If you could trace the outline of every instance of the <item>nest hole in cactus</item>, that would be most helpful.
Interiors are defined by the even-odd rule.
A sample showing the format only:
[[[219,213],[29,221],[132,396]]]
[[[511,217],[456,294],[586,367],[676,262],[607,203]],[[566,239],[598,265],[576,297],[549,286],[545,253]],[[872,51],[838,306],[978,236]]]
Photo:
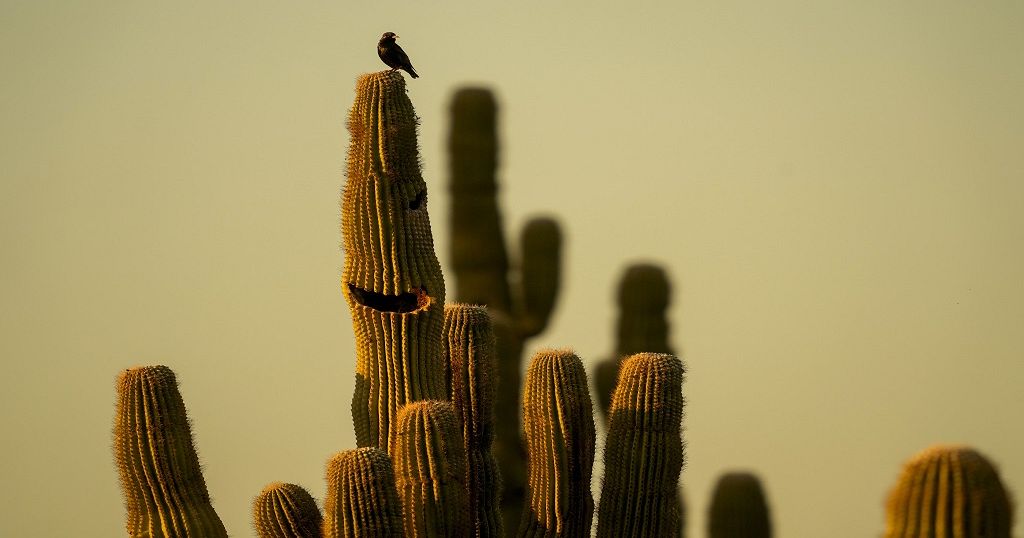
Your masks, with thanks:
[[[421,189],[417,194],[413,200],[409,202],[409,210],[418,210],[423,204],[425,200],[426,196],[426,189]]]
[[[378,293],[358,287],[352,284],[347,285],[353,298],[361,305],[381,312],[398,313],[411,313],[426,308],[430,303],[430,296],[425,288],[415,288],[411,291],[392,295]]]

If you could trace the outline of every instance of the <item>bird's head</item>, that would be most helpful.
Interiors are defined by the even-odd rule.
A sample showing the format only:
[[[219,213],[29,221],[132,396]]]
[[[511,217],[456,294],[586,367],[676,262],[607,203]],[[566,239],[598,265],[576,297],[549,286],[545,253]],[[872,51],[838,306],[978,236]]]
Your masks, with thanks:
[[[395,33],[391,32],[386,32],[381,36],[381,41],[393,41],[399,37]]]

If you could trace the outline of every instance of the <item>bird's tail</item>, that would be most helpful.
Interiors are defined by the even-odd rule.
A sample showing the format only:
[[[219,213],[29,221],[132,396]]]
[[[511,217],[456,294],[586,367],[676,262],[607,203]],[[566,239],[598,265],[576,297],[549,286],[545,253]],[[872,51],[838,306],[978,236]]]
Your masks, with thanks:
[[[406,69],[411,76],[414,79],[419,77],[415,70],[412,66],[410,66]]]

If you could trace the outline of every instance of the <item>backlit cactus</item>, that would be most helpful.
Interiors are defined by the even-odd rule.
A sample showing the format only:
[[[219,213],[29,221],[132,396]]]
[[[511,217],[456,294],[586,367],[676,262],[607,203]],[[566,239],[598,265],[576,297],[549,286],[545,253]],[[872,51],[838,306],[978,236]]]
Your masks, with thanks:
[[[225,528],[213,508],[199,464],[190,429],[185,407],[172,371],[165,366],[145,366],[124,370],[117,379],[118,398],[114,428],[114,450],[127,513],[126,529],[130,537],[170,538],[186,536],[227,537]]]
[[[497,464],[491,452],[494,434],[495,341],[490,318],[485,307],[463,304],[448,304],[445,308],[444,346],[450,365],[451,400],[462,428],[462,437],[467,458],[467,472],[466,489],[473,537],[502,537],[502,524],[498,504],[498,495],[501,487]]]
[[[714,489],[708,516],[708,538],[771,538],[772,532],[769,511],[764,492],[757,476],[747,472],[730,472],[722,475],[718,480]]]
[[[326,470],[327,491],[324,503],[323,536],[327,538],[402,538],[402,507],[396,488],[392,462],[385,450],[374,447],[365,447],[336,453],[328,462]]]
[[[360,76],[357,83],[355,101],[347,121],[351,137],[347,166],[347,179],[342,200],[342,231],[345,254],[342,288],[352,314],[357,348],[356,386],[351,407],[359,446],[389,447],[389,432],[400,408],[409,401],[447,398],[446,369],[441,353],[441,336],[445,290],[440,267],[434,252],[427,205],[426,185],[421,176],[416,135],[417,119],[400,73],[387,71]]]
[[[528,370],[523,396],[524,433],[529,457],[528,497],[518,535],[522,537],[589,537],[594,506],[590,488],[595,447],[595,428],[592,405],[583,364],[573,352],[566,350],[543,350],[534,355]]]
[[[453,405],[446,401],[420,401],[407,404],[400,411],[393,433],[390,451],[394,464],[397,490],[403,506],[405,537],[412,538],[469,536],[471,516],[465,488],[466,478],[466,456],[462,442],[460,428]]]
[[[641,353],[628,357],[621,367],[609,414],[604,463],[605,472],[598,514],[597,537],[659,537],[678,536],[680,532],[678,482],[684,459],[681,430],[684,403],[681,389],[684,373],[682,362],[671,354]]]
[[[612,356],[598,363],[594,370],[595,388],[602,413],[607,416],[619,369],[625,357],[634,353],[648,352],[672,354],[673,350],[668,342],[669,328],[666,312],[670,302],[671,287],[666,272],[662,267],[651,264],[640,263],[628,266],[620,281],[616,299],[619,309],[616,324],[616,348]]]
[[[253,501],[253,514],[254,528],[260,538],[321,538],[322,517],[313,497],[303,487],[293,484],[276,482],[267,485]]]
[[[906,463],[896,485],[889,496],[886,508],[886,523],[885,538],[1010,538],[1013,519],[1013,506],[993,464],[977,451],[965,446],[936,445],[920,452]]]
[[[556,222],[549,218],[534,218],[526,224],[521,237],[519,270],[511,272],[497,198],[498,184],[495,176],[498,160],[497,123],[497,106],[491,90],[482,88],[462,88],[455,93],[451,106],[451,128],[449,136],[451,211],[451,248],[457,301],[486,305],[496,321],[495,332],[498,338],[498,373],[495,450],[505,486],[501,502],[505,529],[514,529],[518,525],[524,497],[525,455],[520,439],[518,407],[521,380],[520,367],[525,340],[540,333],[546,328],[559,291],[561,232]]]

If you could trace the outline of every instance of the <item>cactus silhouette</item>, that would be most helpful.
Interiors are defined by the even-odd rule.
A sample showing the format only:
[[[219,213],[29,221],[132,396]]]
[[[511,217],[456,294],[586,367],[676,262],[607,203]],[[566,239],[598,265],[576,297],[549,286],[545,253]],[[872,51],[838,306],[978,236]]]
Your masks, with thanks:
[[[505,529],[515,529],[519,522],[525,491],[525,454],[520,435],[518,409],[521,380],[520,367],[525,341],[546,329],[559,291],[561,238],[559,226],[551,218],[534,218],[526,224],[521,235],[519,271],[511,271],[497,198],[498,185],[495,176],[498,161],[497,106],[491,90],[482,88],[462,88],[455,93],[451,105],[451,128],[449,136],[450,187],[451,197],[451,251],[457,301],[487,305],[494,319],[497,340],[499,382],[497,388],[495,455],[498,459],[505,490],[501,502]]]
[[[885,538],[1010,538],[1013,519],[1013,506],[994,466],[981,454],[968,446],[936,445],[917,454],[906,463],[896,485],[890,494],[886,507],[886,523]]]
[[[495,340],[489,315],[484,307],[457,303],[445,305],[444,348],[450,363],[451,379],[451,400],[462,428],[462,437],[467,459],[467,474],[466,489],[473,536],[484,537],[502,537],[502,522],[498,508],[498,496],[501,486],[496,462],[491,452],[494,434]]]
[[[253,501],[253,513],[254,527],[260,538],[321,538],[322,517],[315,500],[304,488],[294,484],[276,482],[267,485]]]
[[[766,498],[759,480],[755,475],[747,472],[732,472],[721,475],[715,485],[708,517],[708,538],[771,538],[772,531]]]
[[[120,374],[117,381],[118,398],[114,428],[114,449],[127,515],[126,527],[129,536],[164,537],[192,536],[227,537],[226,530],[213,508],[201,471],[191,433],[185,407],[173,372],[167,366],[131,367]]]
[[[440,351],[445,291],[441,270],[434,252],[427,205],[425,181],[421,177],[416,135],[417,119],[400,73],[387,71],[359,76],[355,100],[347,122],[351,137],[347,166],[347,178],[342,199],[342,231],[345,254],[342,289],[351,311],[357,346],[356,386],[351,407],[359,446],[390,447],[389,432],[400,408],[407,402],[429,399],[445,399],[448,395],[444,362]]]
[[[684,459],[681,430],[684,403],[681,390],[684,373],[682,362],[671,354],[641,353],[628,357],[621,367],[610,410],[604,462],[605,472],[598,514],[597,537],[653,537],[676,536],[680,533],[678,482]]]
[[[668,342],[669,328],[666,312],[670,302],[671,287],[665,270],[661,266],[638,262],[627,267],[620,280],[616,298],[619,309],[616,325],[616,347],[612,356],[598,363],[594,370],[594,377],[596,392],[602,413],[607,417],[619,369],[625,357],[634,353],[648,352],[674,354]]]
[[[579,357],[569,350],[542,350],[535,354],[529,367],[523,397],[523,411],[529,470],[528,497],[518,535],[522,537],[589,537],[594,505],[590,489],[595,446],[595,428],[592,406],[584,367]]]
[[[389,452],[394,461],[397,491],[403,505],[405,537],[412,538],[468,536],[471,518],[465,489],[466,477],[466,457],[453,405],[446,401],[419,401],[405,405],[400,412]]]
[[[395,478],[391,460],[384,450],[373,446],[338,452],[328,462],[326,469],[327,491],[324,504],[323,537],[328,538],[402,538],[402,510],[395,483]]]

